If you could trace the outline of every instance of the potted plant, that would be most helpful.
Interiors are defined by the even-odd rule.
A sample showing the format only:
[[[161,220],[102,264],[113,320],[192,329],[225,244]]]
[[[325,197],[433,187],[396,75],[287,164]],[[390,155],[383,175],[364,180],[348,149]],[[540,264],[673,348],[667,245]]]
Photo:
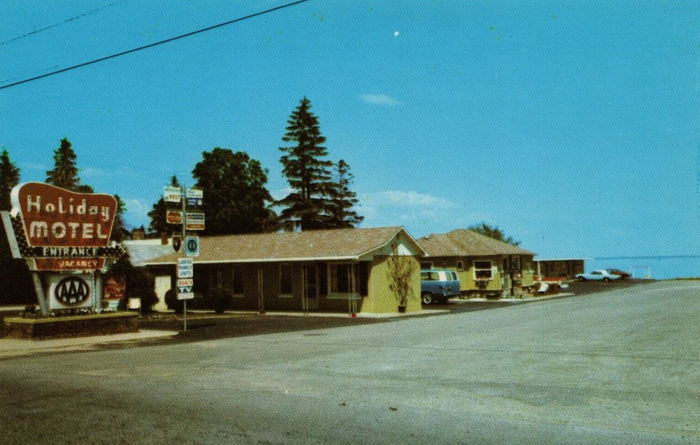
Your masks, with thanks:
[[[413,276],[416,272],[418,267],[416,262],[412,257],[402,256],[398,254],[398,246],[395,241],[392,245],[392,254],[388,260],[388,270],[389,288],[394,294],[398,303],[398,311],[401,313],[405,312],[409,300],[414,297],[414,289],[412,284]]]

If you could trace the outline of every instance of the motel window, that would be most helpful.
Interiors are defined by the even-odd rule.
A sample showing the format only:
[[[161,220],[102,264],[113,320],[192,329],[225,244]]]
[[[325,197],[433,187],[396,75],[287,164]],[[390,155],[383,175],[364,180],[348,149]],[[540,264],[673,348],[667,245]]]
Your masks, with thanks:
[[[281,264],[280,267],[280,294],[287,295],[292,295],[292,264]]]
[[[243,294],[243,271],[241,266],[232,266],[231,285],[231,289],[234,294]]]
[[[351,264],[330,264],[330,289],[331,293],[351,293],[352,289],[351,276],[352,278]]]
[[[460,270],[464,270],[464,265],[463,261],[458,261],[457,264],[457,269]]]
[[[492,269],[492,265],[491,261],[474,261],[474,278],[477,280],[489,280],[493,278]]]
[[[360,295],[363,296],[368,296],[369,271],[369,267],[370,263],[367,261],[363,261],[358,264],[358,275],[357,273]]]
[[[432,263],[430,262],[421,262],[420,265],[420,269],[431,269],[432,267]]]

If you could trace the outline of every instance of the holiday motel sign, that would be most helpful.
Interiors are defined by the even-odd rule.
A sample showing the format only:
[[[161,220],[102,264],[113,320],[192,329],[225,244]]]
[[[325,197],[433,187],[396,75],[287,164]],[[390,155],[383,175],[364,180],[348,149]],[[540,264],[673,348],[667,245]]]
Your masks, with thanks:
[[[108,247],[117,207],[117,200],[112,195],[88,193],[76,193],[47,184],[30,182],[19,185],[12,190],[13,216],[16,220],[20,215],[20,230],[15,230],[19,242],[23,257],[34,258],[37,270],[103,269],[106,256],[111,256],[113,248]]]

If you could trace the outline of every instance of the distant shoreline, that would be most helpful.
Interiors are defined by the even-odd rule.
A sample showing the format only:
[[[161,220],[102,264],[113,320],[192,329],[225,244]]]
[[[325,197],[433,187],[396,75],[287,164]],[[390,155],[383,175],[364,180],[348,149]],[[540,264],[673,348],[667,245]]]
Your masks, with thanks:
[[[683,258],[700,258],[700,255],[661,255],[659,256],[650,255],[646,256],[610,256],[592,257],[593,260],[611,260],[634,259],[660,259]]]

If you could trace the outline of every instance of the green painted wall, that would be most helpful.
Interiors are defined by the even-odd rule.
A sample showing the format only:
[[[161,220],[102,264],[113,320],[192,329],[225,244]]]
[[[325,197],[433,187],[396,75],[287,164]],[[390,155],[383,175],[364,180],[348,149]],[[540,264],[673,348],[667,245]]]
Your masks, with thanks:
[[[369,280],[369,296],[363,299],[360,312],[377,313],[395,313],[398,309],[398,300],[389,287],[390,280],[388,272],[388,256],[378,256],[373,259]],[[419,261],[414,257],[402,257],[407,258],[415,264],[415,272],[412,277],[411,284],[413,291],[413,297],[409,299],[405,312],[416,312],[422,310],[420,299],[420,272]]]

